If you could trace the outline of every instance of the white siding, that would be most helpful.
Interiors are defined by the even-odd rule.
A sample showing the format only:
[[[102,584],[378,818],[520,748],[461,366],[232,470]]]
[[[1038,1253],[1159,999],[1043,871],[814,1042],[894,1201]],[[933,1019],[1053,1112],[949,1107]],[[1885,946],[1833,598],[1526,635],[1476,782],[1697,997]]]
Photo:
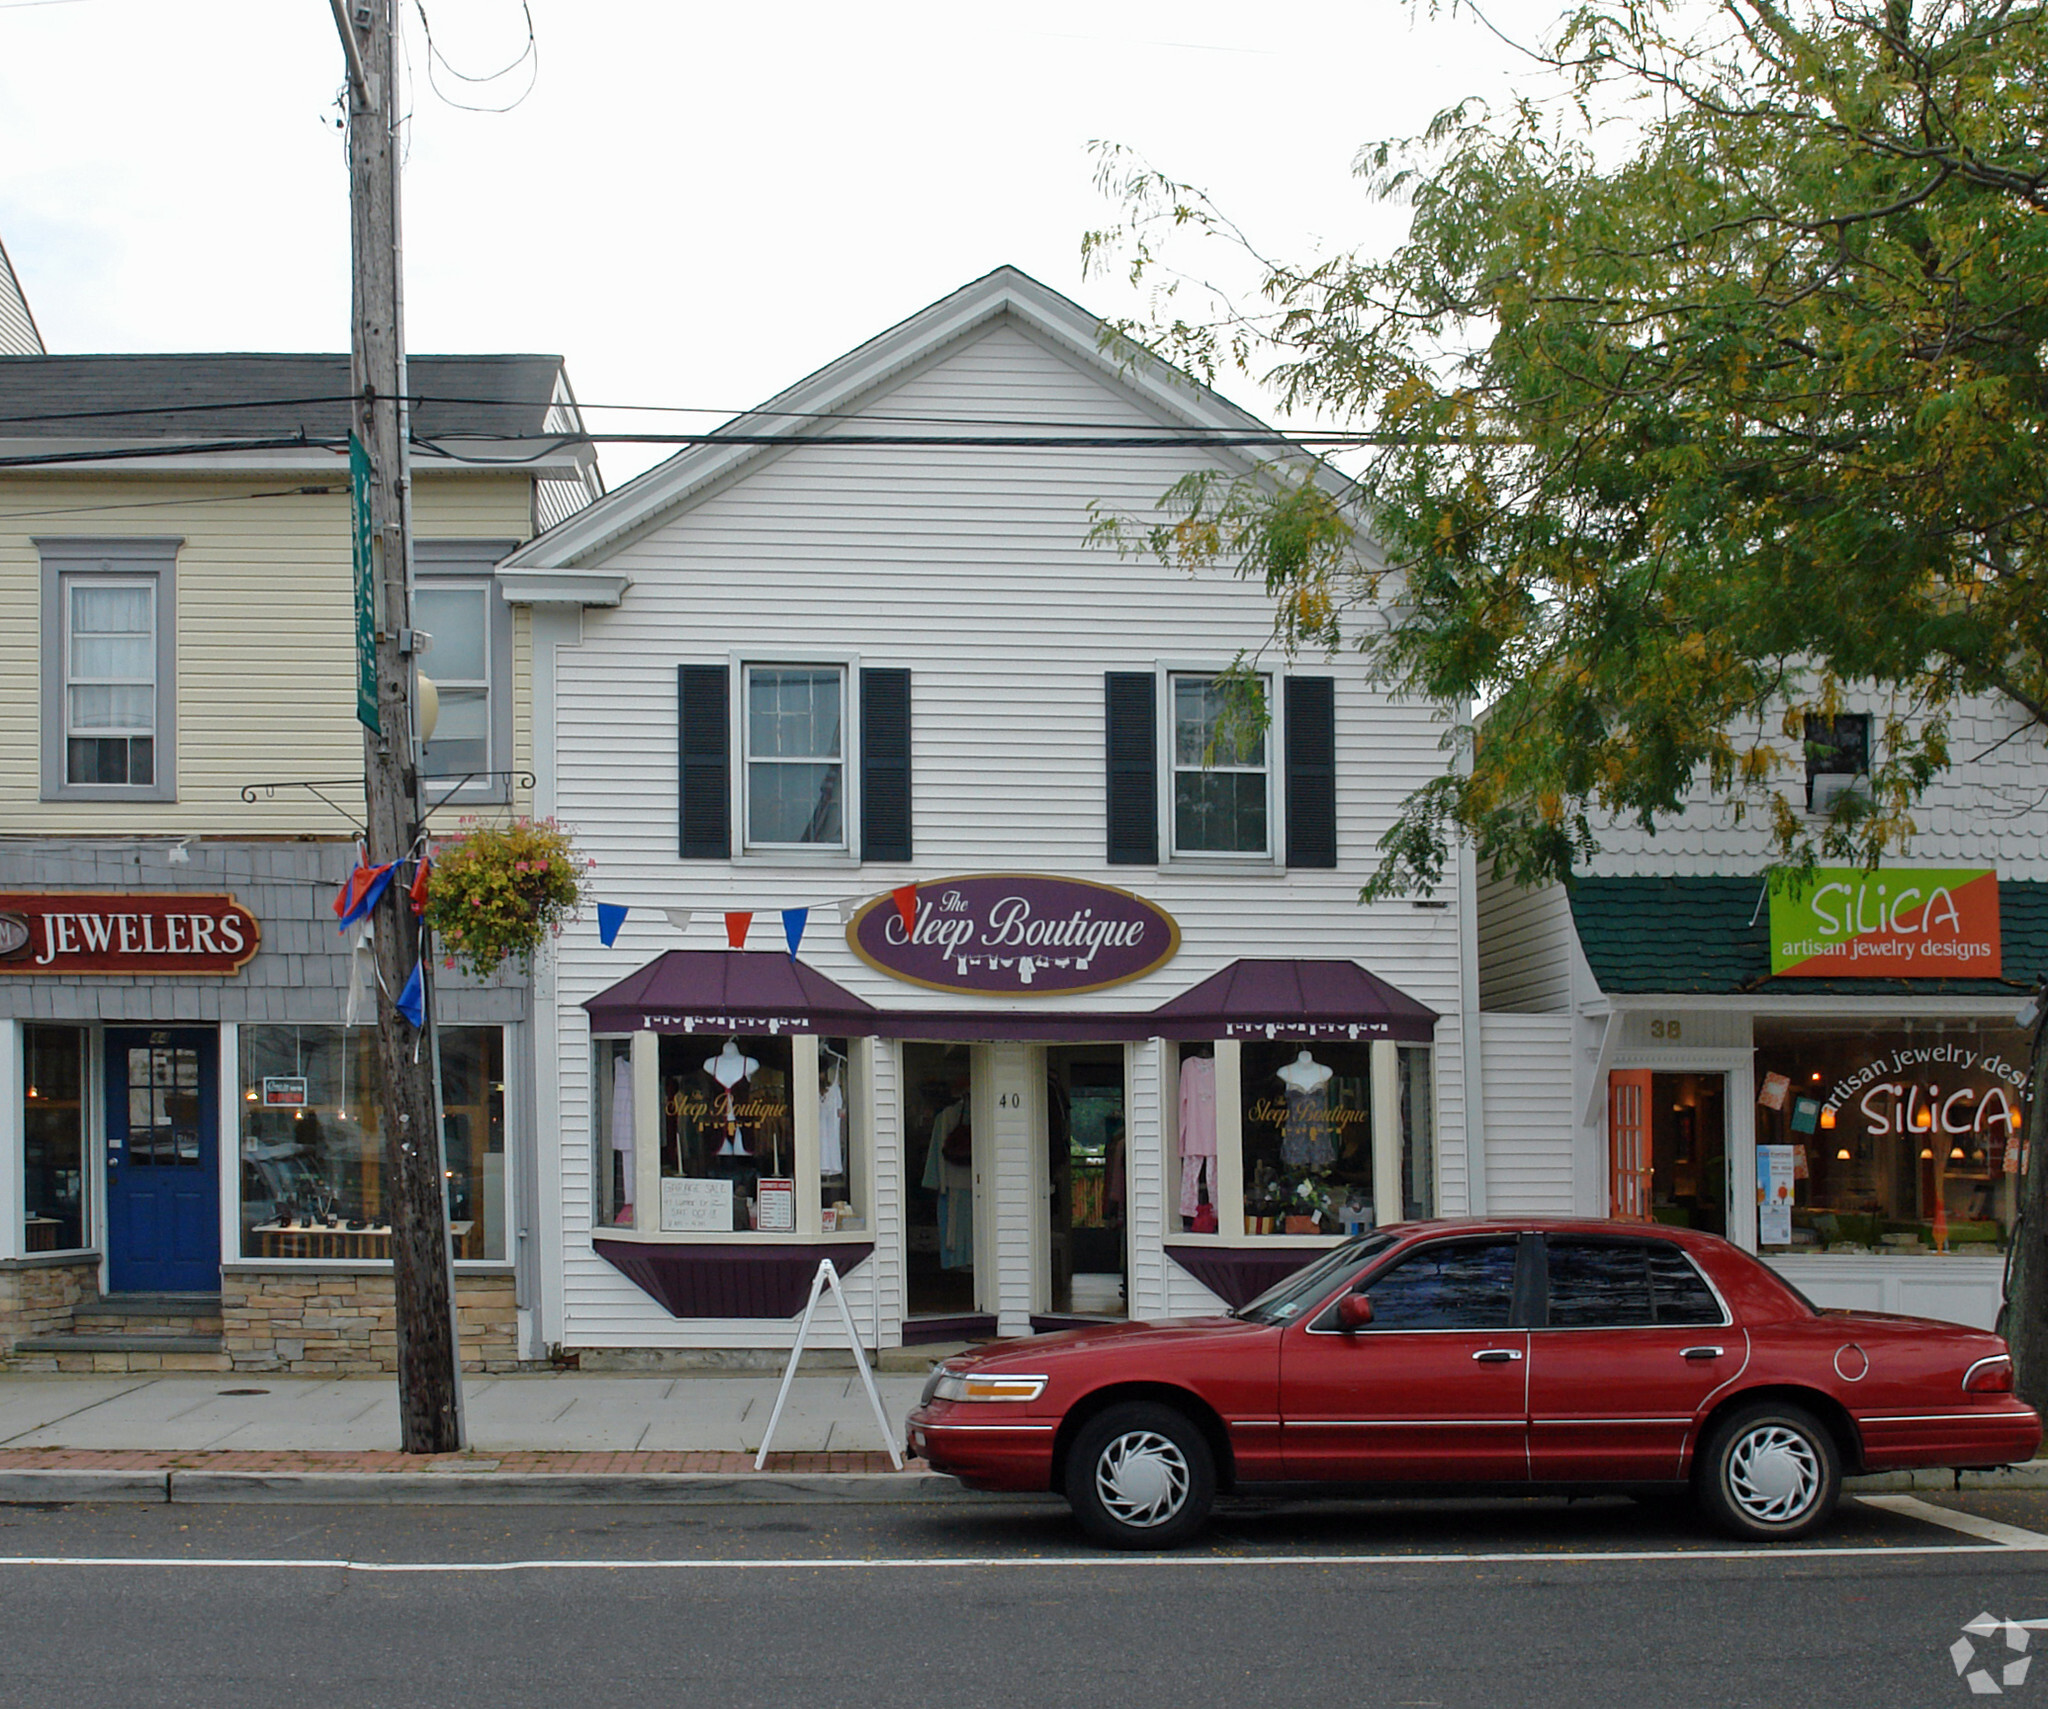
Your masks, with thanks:
[[[1486,1159],[1489,1215],[1572,1215],[1576,1209],[1569,1135],[1576,1124],[1573,1109],[1572,1021],[1568,1018],[1487,1013],[1480,1016],[1488,1129]]]
[[[1571,1004],[1571,966],[1575,935],[1566,892],[1559,884],[1527,888],[1494,877],[1490,870],[1479,880],[1476,923],[1482,1009],[1539,1013],[1567,1013]]]
[[[38,355],[46,353],[19,282],[4,248],[0,245],[0,355]]]
[[[885,449],[821,443],[766,457],[590,568],[625,572],[633,582],[620,608],[586,613],[583,644],[558,655],[558,814],[598,863],[599,895],[634,908],[612,951],[580,928],[559,945],[565,1073],[586,1049],[575,1005],[670,947],[721,947],[723,908],[757,909],[755,948],[777,940],[770,909],[872,896],[904,881],[986,869],[1055,872],[1132,888],[1175,915],[1185,934],[1178,958],[1140,982],[1062,1001],[1063,1007],[1117,1011],[1152,1007],[1240,957],[1353,957],[1439,1013],[1437,1066],[1444,1206],[1465,1203],[1457,914],[1356,899],[1403,796],[1441,768],[1440,723],[1428,709],[1374,692],[1350,657],[1300,660],[1299,671],[1336,677],[1339,866],[1335,871],[1109,866],[1105,855],[1103,673],[1169,662],[1219,668],[1271,638],[1271,608],[1263,588],[1223,572],[1191,575],[1087,545],[1093,503],[1141,518],[1198,454],[1172,450]],[[677,664],[837,659],[912,670],[915,862],[899,865],[677,860]],[[1006,319],[919,369],[863,408],[885,416],[982,417],[1128,428],[1154,420],[1121,388]],[[571,1234],[569,1290],[576,1342],[647,1329],[661,1314],[608,1267],[579,1254]],[[879,1006],[956,1008],[974,1001],[896,983],[856,960],[828,908],[813,915],[803,959]],[[1176,1310],[1208,1309],[1214,1300],[1171,1266],[1145,1272],[1133,1279]],[[1134,1057],[1133,1154],[1141,1112],[1157,1126],[1157,1070]],[[1163,1225],[1163,1182],[1147,1180],[1132,1211],[1154,1229]],[[664,924],[661,907],[704,909],[687,936]]]

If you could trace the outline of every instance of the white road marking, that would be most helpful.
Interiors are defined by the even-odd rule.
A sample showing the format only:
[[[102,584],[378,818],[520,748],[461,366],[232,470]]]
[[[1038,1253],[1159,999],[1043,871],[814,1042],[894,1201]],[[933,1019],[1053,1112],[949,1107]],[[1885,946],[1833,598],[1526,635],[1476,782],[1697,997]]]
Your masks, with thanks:
[[[555,1571],[778,1571],[876,1569],[913,1571],[1024,1568],[1201,1568],[1378,1566],[1382,1567],[1630,1563],[1687,1560],[1763,1560],[1784,1563],[1813,1559],[1995,1555],[2013,1552],[2019,1544],[1985,1542],[1948,1544],[1730,1548],[1408,1554],[1219,1555],[1105,1553],[1081,1556],[998,1556],[651,1559],[530,1559],[486,1562],[431,1561],[383,1562],[336,1558],[188,1557],[68,1557],[0,1556],[0,1567],[145,1568],[471,1575]],[[2048,1547],[2047,1537],[2025,1547]]]
[[[2048,1535],[1964,1512],[1948,1509],[1905,1495],[1865,1495],[1857,1498],[1864,1505],[1946,1528],[2014,1550],[2048,1550]]]

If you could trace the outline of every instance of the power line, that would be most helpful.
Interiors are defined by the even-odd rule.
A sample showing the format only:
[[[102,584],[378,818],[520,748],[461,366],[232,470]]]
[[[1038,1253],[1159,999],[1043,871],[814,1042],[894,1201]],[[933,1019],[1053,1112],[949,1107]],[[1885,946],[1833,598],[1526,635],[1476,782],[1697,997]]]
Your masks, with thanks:
[[[325,485],[306,485],[263,492],[62,507],[17,511],[0,511],[0,521],[8,521],[196,505],[208,505],[296,496],[330,495],[347,491],[345,487]]]

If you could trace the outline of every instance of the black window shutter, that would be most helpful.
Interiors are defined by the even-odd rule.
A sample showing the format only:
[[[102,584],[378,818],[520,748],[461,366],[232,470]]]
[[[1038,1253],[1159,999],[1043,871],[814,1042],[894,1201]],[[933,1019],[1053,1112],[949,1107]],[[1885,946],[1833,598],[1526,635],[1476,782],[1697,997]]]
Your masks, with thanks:
[[[682,859],[727,859],[731,856],[730,731],[729,672],[726,666],[685,665],[679,666],[679,852]]]
[[[901,668],[864,668],[860,671],[861,829],[861,860],[906,862],[912,859],[911,774],[911,672]]]
[[[1106,713],[1107,859],[1110,864],[1156,864],[1158,857],[1158,805],[1156,679],[1152,673],[1110,673],[1106,675]]]
[[[1286,863],[1289,867],[1334,868],[1337,864],[1335,795],[1334,716],[1334,678],[1289,676],[1284,681],[1286,764]]]

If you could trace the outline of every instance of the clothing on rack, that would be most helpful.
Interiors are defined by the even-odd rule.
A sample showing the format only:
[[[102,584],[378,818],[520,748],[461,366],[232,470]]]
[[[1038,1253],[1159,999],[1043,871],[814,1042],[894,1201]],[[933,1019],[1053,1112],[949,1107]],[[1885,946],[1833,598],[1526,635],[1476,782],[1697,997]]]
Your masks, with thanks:
[[[973,1264],[973,1172],[971,1160],[955,1162],[946,1157],[946,1140],[967,1122],[967,1100],[960,1098],[940,1110],[933,1121],[921,1184],[937,1193],[941,1268],[951,1270],[971,1269]]]
[[[820,1174],[828,1176],[845,1173],[844,1133],[845,1099],[836,1071],[819,1099],[819,1131]]]
[[[621,1181],[618,1192],[619,1202],[614,1214],[616,1222],[623,1223],[630,1221],[636,1176],[634,1160],[634,1104],[630,1059],[614,1059],[614,1076],[610,1120],[610,1141],[612,1153],[617,1160]]]

